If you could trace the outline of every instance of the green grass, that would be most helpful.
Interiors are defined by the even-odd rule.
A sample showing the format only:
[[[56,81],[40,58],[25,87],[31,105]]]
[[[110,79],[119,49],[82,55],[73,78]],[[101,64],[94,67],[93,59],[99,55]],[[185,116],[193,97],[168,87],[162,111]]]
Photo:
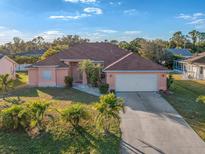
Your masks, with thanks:
[[[181,79],[179,75],[174,75],[175,80],[171,90],[174,94],[167,95],[163,95],[170,103],[185,119],[189,124],[197,133],[205,142],[205,104],[196,102],[196,100],[199,96],[204,95],[205,97],[205,81],[199,81],[181,80]]]
[[[55,116],[56,121],[54,123],[50,121],[45,121],[46,125],[46,129],[45,133],[34,139],[31,139],[26,133],[22,132],[7,132],[0,130],[0,153],[7,153],[28,154],[39,153],[43,154],[76,153],[106,153],[104,154],[113,153],[111,154],[119,153],[120,135],[119,123],[113,123],[112,130],[112,135],[105,137],[96,127],[94,121],[95,117],[97,113],[93,108],[93,102],[98,101],[98,97],[92,96],[74,89],[54,88],[33,88],[23,87],[10,92],[10,98],[16,98],[18,95],[23,101],[34,100],[46,100],[52,102],[47,112]],[[64,122],[60,120],[59,115],[54,109],[64,109],[72,103],[77,103],[75,102],[80,102],[86,107],[89,112],[90,116],[88,120],[81,122],[82,127],[79,132],[75,132],[69,124]],[[13,104],[9,103],[6,103],[2,101],[0,104],[0,109],[8,105],[9,106]]]

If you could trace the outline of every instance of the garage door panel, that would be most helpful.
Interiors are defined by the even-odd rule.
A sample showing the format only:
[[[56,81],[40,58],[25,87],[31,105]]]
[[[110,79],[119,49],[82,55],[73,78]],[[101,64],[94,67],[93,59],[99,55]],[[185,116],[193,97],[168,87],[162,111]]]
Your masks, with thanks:
[[[158,90],[157,86],[158,80],[158,76],[154,74],[119,74],[117,75],[116,76],[116,91],[156,91]]]

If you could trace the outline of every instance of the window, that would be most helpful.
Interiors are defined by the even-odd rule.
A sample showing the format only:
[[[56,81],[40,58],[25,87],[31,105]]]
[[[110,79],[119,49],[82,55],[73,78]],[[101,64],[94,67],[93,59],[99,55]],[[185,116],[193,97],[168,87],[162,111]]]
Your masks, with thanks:
[[[203,67],[200,67],[200,74],[203,74]]]
[[[51,80],[51,71],[47,70],[45,71],[43,71],[42,74],[42,78],[45,80]]]

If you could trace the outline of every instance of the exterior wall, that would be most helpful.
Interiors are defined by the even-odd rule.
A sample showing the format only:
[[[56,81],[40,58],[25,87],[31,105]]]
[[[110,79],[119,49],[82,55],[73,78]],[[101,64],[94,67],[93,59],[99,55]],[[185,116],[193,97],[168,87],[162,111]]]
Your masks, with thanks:
[[[15,69],[16,67],[16,63],[12,62],[12,61],[5,57],[4,56],[1,60],[0,58],[0,74],[10,74],[13,79],[15,79],[16,75]]]
[[[110,84],[109,85],[109,88],[114,90],[115,88],[116,75],[119,74],[157,74],[158,76],[158,90],[167,90],[167,74],[165,73],[148,73],[132,72],[107,72],[106,75],[106,83]]]
[[[64,82],[64,80],[65,76],[69,75],[69,68],[63,68],[47,67],[41,67],[39,68],[30,68],[28,69],[29,83],[30,86],[48,87],[61,87],[65,85]],[[43,72],[45,71],[51,71],[51,80],[47,80],[43,79]]]
[[[28,84],[31,86],[38,86],[38,68],[29,68],[28,71]]]
[[[54,67],[39,67],[38,70],[38,86],[43,87],[53,87],[57,86],[56,77],[56,68]],[[45,71],[51,71],[51,80],[47,80],[43,79],[43,72]]]
[[[201,80],[205,80],[205,66],[201,66],[192,64],[185,64],[185,72],[184,70],[183,75],[184,79],[188,79]],[[203,74],[200,74],[200,67],[203,67]]]
[[[57,85],[58,87],[62,87],[66,85],[65,84],[64,81],[65,77],[69,75],[69,69],[67,68],[62,68],[60,69],[56,69],[56,77]]]

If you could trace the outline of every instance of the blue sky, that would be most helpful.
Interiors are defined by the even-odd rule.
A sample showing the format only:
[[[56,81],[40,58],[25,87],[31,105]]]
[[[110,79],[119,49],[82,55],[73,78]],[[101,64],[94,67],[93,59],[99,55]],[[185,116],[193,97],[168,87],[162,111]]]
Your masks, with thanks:
[[[185,33],[193,29],[196,29],[200,31],[205,31],[205,0],[0,0],[0,43],[4,43],[10,41],[14,36],[18,36],[26,40],[32,39],[34,37],[40,35],[49,41],[57,37],[69,34],[76,34],[90,39],[93,41],[98,41],[106,39],[110,39],[125,40],[129,41],[137,37],[143,37],[149,39],[153,39],[157,38],[168,39],[173,32],[180,30]]]

